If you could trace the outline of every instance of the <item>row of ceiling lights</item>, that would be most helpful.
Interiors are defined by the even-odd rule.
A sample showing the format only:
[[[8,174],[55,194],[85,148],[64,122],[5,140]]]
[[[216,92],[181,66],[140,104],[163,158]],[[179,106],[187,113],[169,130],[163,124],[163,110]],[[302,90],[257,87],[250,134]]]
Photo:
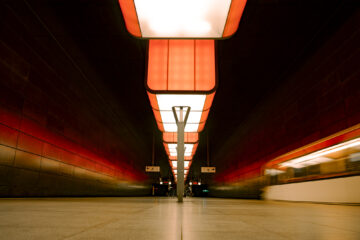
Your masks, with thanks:
[[[176,121],[172,108],[176,106],[188,106],[190,110],[185,128],[185,149],[184,166],[185,180],[191,165],[192,159],[198,146],[199,134],[203,129],[207,119],[217,86],[215,59],[215,46],[214,39],[228,38],[236,32],[247,0],[118,0],[124,17],[127,30],[135,37],[149,39],[146,86],[148,95],[159,130],[163,132],[163,142],[175,179],[177,178],[177,138],[176,134],[177,128]]]

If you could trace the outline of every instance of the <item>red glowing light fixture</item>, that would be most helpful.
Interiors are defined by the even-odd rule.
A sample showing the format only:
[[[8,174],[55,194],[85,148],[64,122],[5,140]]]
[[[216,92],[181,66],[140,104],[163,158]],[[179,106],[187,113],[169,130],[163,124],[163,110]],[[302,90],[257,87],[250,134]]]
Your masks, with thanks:
[[[177,161],[177,156],[168,156],[169,158],[169,160],[173,161]],[[184,161],[191,161],[193,156],[189,156],[191,157],[184,157]]]
[[[189,169],[191,165],[192,161],[184,161],[184,169]],[[171,161],[171,165],[173,169],[176,169],[177,167],[177,160],[171,160],[170,163]]]
[[[219,39],[229,37],[235,33],[238,27],[244,8],[246,4],[246,0],[119,0],[119,2],[124,18],[127,29],[131,34],[137,37],[148,38],[204,38]]]
[[[215,49],[213,40],[149,40],[148,71],[146,85],[150,101],[159,129],[164,132],[177,132],[176,122],[172,110],[172,106],[189,106],[191,110],[185,128],[185,132],[199,132],[203,130],[213,99],[217,85],[215,69]]]
[[[215,64],[215,53],[214,40],[208,39],[220,39],[229,37],[236,32],[247,0],[119,0],[127,29],[132,35],[141,38],[158,39],[149,41],[148,64],[148,69],[146,81],[146,88],[158,127],[163,132],[164,146],[169,157],[175,178],[177,173],[177,158],[179,154],[179,170],[182,175],[184,160],[185,168],[190,166],[198,144],[198,133],[203,130],[217,87]],[[175,118],[176,112],[175,107],[186,107],[190,110],[183,126]],[[185,155],[177,152],[177,141],[179,142],[179,148],[182,152],[185,143]],[[182,201],[182,189],[178,194],[179,201]],[[178,130],[181,137],[177,140],[176,134]],[[185,176],[189,173],[187,169]],[[178,40],[184,38],[188,40]],[[184,143],[182,140],[184,134]]]
[[[166,152],[168,155],[169,156],[176,157],[177,155],[177,144],[175,143],[168,143],[170,144],[164,143],[164,145]],[[198,143],[193,144],[189,144],[185,143],[185,157],[193,157],[194,153],[195,154],[198,144]]]
[[[176,143],[177,141],[177,133],[175,132],[164,132],[163,135],[163,142],[168,143]],[[188,132],[189,133],[185,133],[184,138],[184,142],[187,143],[196,143],[199,141],[199,137],[198,133]]]
[[[164,132],[163,135],[163,141],[164,147],[168,155],[170,164],[174,170],[177,168],[177,156],[176,151],[177,137],[177,133],[171,132]],[[185,133],[184,139],[185,145],[185,156],[184,167],[185,169],[189,169],[191,165],[192,161],[191,161],[196,151],[198,144],[198,142],[199,138],[198,133]]]

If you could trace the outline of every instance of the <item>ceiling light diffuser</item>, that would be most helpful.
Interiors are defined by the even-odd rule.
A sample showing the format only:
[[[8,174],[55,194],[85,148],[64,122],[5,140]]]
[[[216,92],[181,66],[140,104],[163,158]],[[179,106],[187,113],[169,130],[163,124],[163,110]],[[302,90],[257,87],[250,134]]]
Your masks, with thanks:
[[[184,168],[187,169],[190,167],[191,161],[184,161]],[[177,160],[173,160],[172,162],[171,160],[172,166],[175,170],[177,167]]]
[[[177,132],[164,132],[163,135],[163,142],[168,143],[176,143],[177,141]],[[187,131],[184,135],[184,142],[187,143],[197,143],[199,139],[198,133],[188,132]]]
[[[159,129],[164,132],[177,132],[177,127],[172,108],[178,106],[190,106],[190,111],[185,128],[185,132],[189,133],[191,132],[195,133],[203,130],[211,105],[217,85],[215,74],[215,49],[213,40],[149,40],[148,72],[146,82],[146,86],[151,104]]]
[[[128,31],[133,35],[137,37],[148,38],[213,38],[215,39],[228,37],[234,34],[238,27],[242,13],[246,4],[246,0],[119,0],[120,5]]]
[[[170,144],[164,143],[165,150],[168,155],[170,160],[171,160],[171,156],[172,157],[176,159],[177,153],[177,144],[175,143]],[[197,149],[198,143],[194,143],[196,144],[185,144],[185,151],[184,156],[185,156],[185,160],[187,160],[186,158],[192,158],[194,155]]]

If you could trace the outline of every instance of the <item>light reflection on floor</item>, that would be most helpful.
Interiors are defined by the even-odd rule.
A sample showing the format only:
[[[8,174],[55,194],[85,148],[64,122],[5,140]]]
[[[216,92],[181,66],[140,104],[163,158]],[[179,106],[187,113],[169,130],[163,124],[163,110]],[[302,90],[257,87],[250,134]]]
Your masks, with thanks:
[[[325,205],[321,204],[278,202],[271,202],[252,200],[186,198],[183,204],[177,203],[175,198],[56,198],[52,199],[0,199],[0,239],[159,239],[174,240],[181,239],[255,239],[298,239],[335,240],[360,239],[360,206]]]

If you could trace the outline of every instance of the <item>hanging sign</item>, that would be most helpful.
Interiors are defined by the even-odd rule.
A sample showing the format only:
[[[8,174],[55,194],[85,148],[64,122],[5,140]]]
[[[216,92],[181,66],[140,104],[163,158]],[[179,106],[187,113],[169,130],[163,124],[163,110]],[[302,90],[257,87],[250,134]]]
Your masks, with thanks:
[[[215,173],[216,171],[216,167],[201,167],[201,173]]]
[[[160,172],[160,166],[146,166],[146,172]]]

